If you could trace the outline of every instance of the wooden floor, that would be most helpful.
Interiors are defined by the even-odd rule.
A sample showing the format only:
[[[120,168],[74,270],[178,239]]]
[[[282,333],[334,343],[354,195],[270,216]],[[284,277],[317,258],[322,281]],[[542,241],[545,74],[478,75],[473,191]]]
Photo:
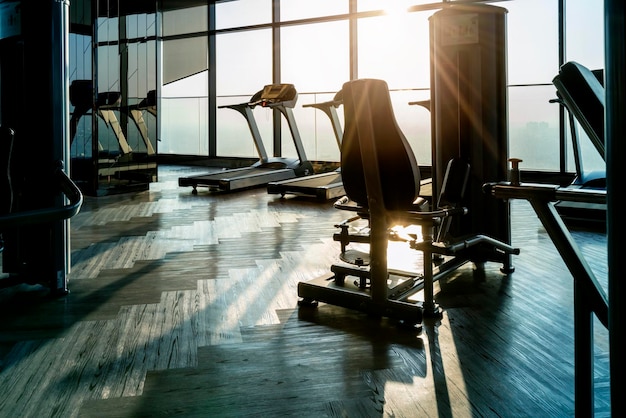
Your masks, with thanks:
[[[505,277],[499,271],[500,265],[486,265],[485,275],[475,274],[470,264],[436,285],[436,300],[445,309],[442,320],[425,322],[421,335],[398,327],[394,322],[323,304],[315,308],[297,308],[297,283],[326,273],[339,254],[339,245],[332,240],[333,224],[347,216],[327,202],[267,194],[264,188],[227,194],[212,193],[200,187],[198,195],[177,186],[177,178],[195,173],[192,168],[160,167],[160,181],[144,192],[87,199],[81,211],[71,222],[72,266],[69,296],[50,300],[41,288],[24,286],[0,290],[0,417],[283,417],[569,417],[574,415],[573,310],[572,278],[527,202],[512,201],[513,244],[523,251],[514,257],[515,273]],[[595,333],[596,416],[610,416],[608,376],[608,332],[597,322]],[[606,236],[601,232],[575,231],[575,237],[598,279],[607,287]],[[419,256],[409,251],[402,258]]]

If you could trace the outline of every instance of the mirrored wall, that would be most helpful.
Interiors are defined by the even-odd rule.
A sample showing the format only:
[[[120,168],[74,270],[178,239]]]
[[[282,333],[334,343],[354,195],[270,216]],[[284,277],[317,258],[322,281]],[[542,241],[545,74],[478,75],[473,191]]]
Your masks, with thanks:
[[[157,15],[155,2],[131,2],[120,0],[72,1],[70,8],[71,21],[70,32],[70,100],[71,174],[73,179],[88,194],[100,195],[130,190],[144,189],[157,178],[157,64]]]

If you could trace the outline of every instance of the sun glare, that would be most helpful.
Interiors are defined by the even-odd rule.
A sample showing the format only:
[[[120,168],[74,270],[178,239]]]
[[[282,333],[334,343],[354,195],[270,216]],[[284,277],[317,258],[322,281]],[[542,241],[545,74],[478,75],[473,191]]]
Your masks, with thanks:
[[[409,3],[400,1],[398,2],[390,2],[390,4],[386,5],[383,10],[384,10],[385,14],[392,17],[396,17],[400,16],[408,11],[408,4]]]

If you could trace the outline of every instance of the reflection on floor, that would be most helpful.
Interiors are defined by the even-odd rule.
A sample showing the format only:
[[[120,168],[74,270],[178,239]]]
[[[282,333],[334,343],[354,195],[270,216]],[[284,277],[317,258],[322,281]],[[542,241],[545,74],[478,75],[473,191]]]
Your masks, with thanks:
[[[339,244],[332,241],[333,225],[346,216],[326,202],[300,197],[279,198],[262,188],[230,193],[192,192],[176,185],[178,176],[204,172],[200,169],[160,166],[159,181],[143,192],[86,199],[83,209],[71,222],[73,258],[69,296],[55,300],[47,299],[41,289],[22,286],[0,292],[0,416],[125,417],[154,416],[239,417],[243,416],[356,417],[573,416],[574,407],[573,300],[571,276],[527,203],[512,201],[513,244],[523,250],[514,260],[516,271],[508,278],[499,273],[499,265],[487,265],[483,275],[468,265],[436,286],[436,298],[445,310],[441,321],[425,324],[422,334],[409,333],[390,322],[322,303],[317,309],[297,308],[297,283],[325,273],[338,256]],[[596,416],[608,416],[608,335],[600,325],[596,327]],[[606,283],[606,236],[599,232],[577,231],[574,235],[599,279]],[[399,259],[417,267],[421,262],[419,254],[408,252]]]

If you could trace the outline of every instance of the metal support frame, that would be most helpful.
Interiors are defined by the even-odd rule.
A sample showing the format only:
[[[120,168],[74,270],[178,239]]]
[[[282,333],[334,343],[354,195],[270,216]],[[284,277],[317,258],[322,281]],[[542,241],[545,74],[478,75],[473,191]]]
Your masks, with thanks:
[[[237,104],[223,105],[218,107],[219,109],[226,108],[235,110],[244,117],[248,125],[250,131],[261,163],[266,163],[268,160],[268,155],[265,148],[255,119],[253,113],[254,104],[247,102]]]
[[[609,328],[608,299],[553,204],[557,201],[566,201],[590,203],[604,203],[606,199],[606,192],[601,190],[579,189],[566,189],[555,185],[529,184],[494,183],[485,185],[485,189],[497,199],[524,199],[529,201],[572,275],[574,280],[575,380],[575,402],[576,416],[587,417],[594,415],[593,348],[593,313],[605,327]]]

